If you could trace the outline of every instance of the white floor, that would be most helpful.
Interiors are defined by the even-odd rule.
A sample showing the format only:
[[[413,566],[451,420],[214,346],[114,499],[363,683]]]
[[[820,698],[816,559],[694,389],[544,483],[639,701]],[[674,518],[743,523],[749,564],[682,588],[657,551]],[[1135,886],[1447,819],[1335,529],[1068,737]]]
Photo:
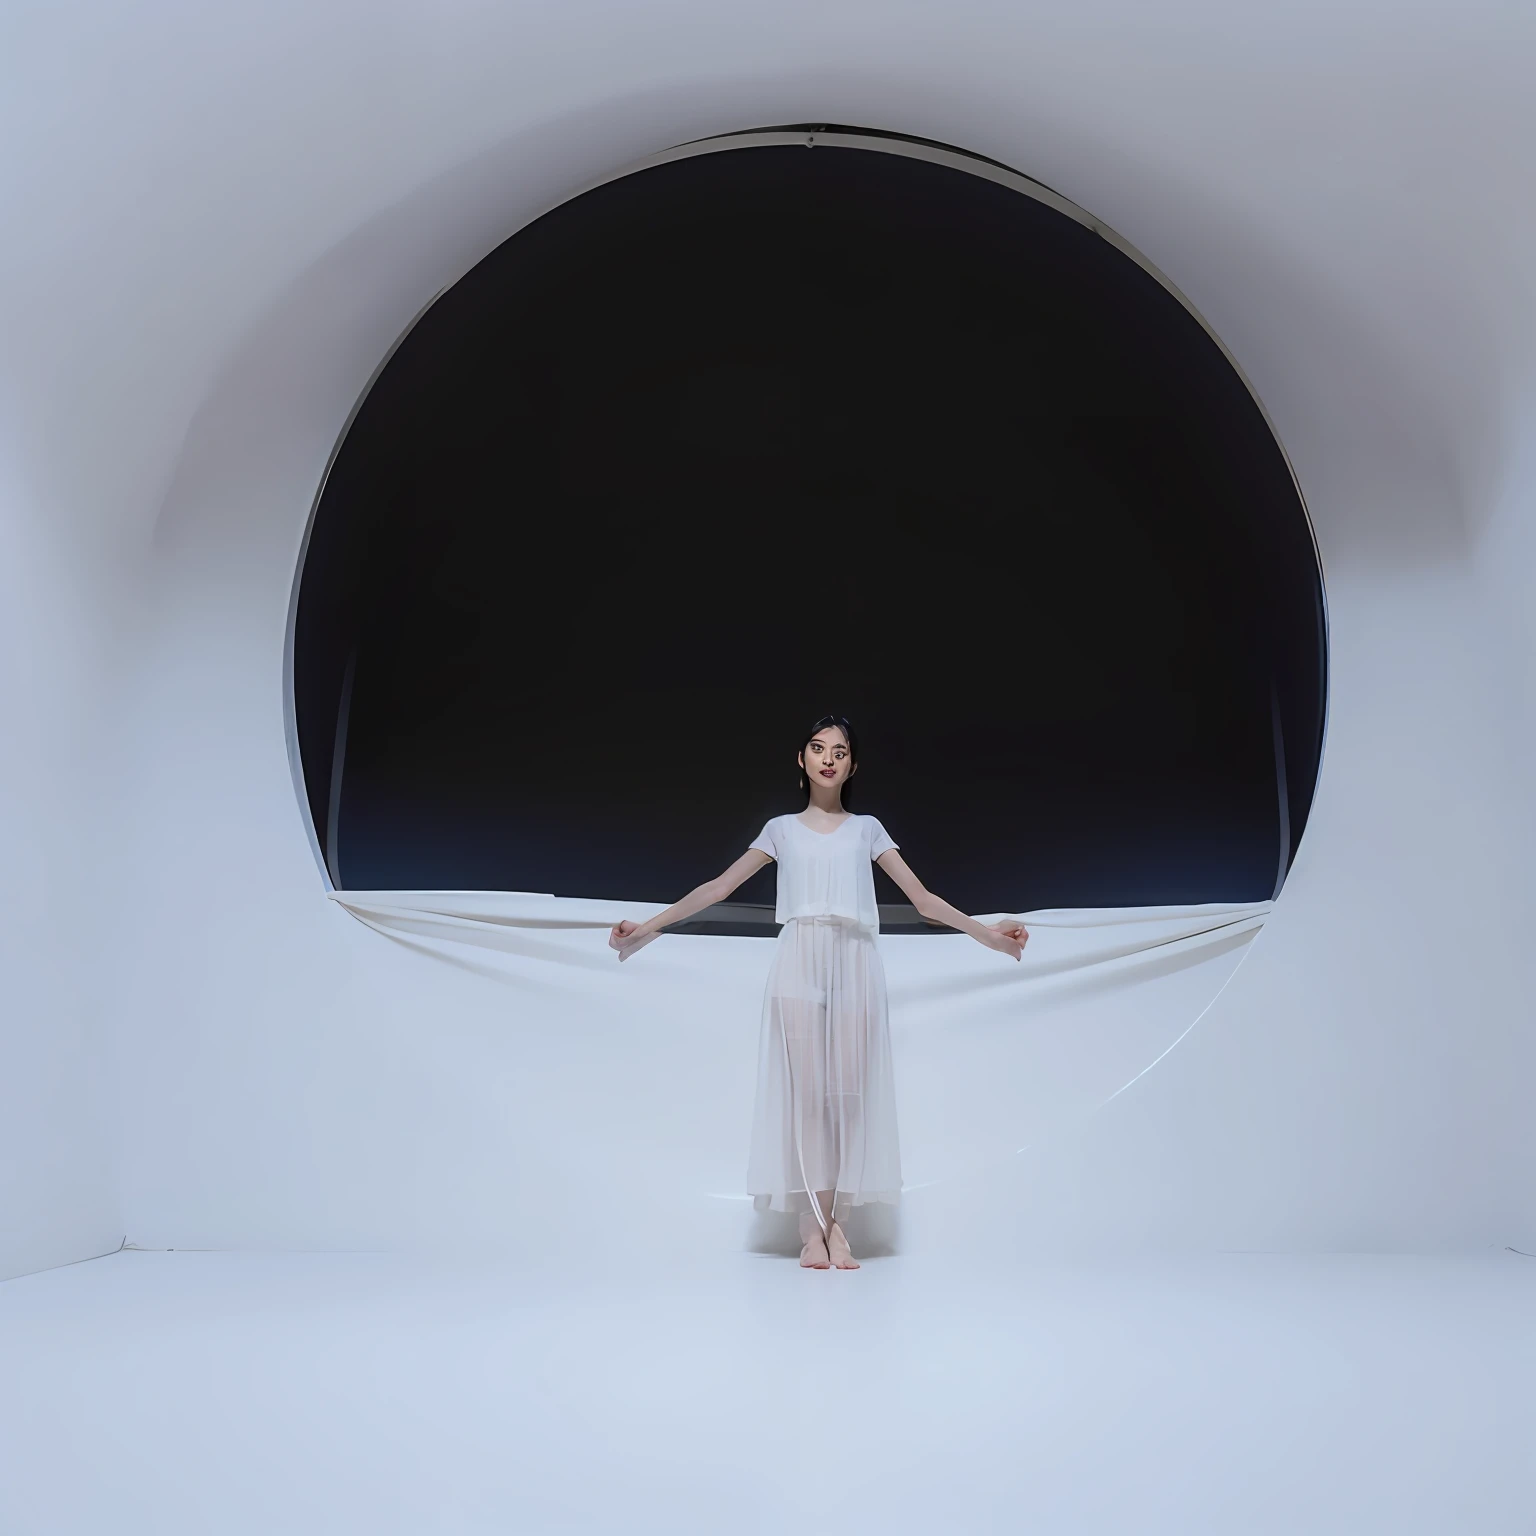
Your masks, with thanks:
[[[0,1529],[8,1536],[117,1530],[168,1536],[258,1533],[841,1532],[1220,1533],[1225,1536],[1409,1533],[1480,1536],[1536,1530],[1536,1262],[1507,1254],[1462,1258],[1239,1256],[978,1268],[906,1258],[872,1260],[860,1273],[804,1273],[786,1259],[733,1252],[630,1273],[593,1251],[542,1270],[361,1255],[129,1253],[0,1284]]]

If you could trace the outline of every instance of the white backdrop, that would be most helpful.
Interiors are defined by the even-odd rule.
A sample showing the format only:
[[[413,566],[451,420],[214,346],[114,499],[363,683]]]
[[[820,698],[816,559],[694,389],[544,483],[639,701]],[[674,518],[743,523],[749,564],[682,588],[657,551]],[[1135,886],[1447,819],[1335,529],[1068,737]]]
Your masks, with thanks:
[[[768,123],[827,119],[904,130],[995,156],[1060,189],[1134,242],[1188,293],[1253,378],[1298,469],[1322,542],[1333,629],[1330,735],[1315,812],[1283,899],[1221,999],[1177,1052],[1082,1129],[910,1213],[914,1242],[956,1217],[998,1216],[1017,1242],[1346,1247],[1529,1243],[1536,1232],[1528,956],[1536,458],[1532,453],[1531,21],[1503,6],[1294,6],[1261,18],[1214,6],[1051,5],[803,3],[741,11],[688,4],[231,5],[23,9],[1,99],[8,240],[0,248],[0,486],[6,563],[0,834],[7,872],[0,1266],[15,1272],[116,1244],[351,1246],[418,1241],[517,1243],[541,1215],[589,1241],[596,1222],[654,1225],[662,1207],[602,1167],[541,1166],[517,1106],[579,1067],[620,1092],[615,1063],[574,1050],[565,993],[520,1016],[517,1054],[482,979],[394,949],[323,898],[282,742],[282,636],[303,521],[332,443],[366,378],[420,304],[529,217],[594,176],[685,139]]]

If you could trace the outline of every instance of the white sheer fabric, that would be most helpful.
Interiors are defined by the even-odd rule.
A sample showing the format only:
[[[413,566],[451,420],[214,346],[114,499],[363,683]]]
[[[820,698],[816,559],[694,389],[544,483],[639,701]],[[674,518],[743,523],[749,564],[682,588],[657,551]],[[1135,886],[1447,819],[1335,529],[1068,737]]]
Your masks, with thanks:
[[[879,927],[871,861],[896,845],[874,817],[850,817],[831,833],[817,833],[792,815],[772,820],[752,845],[778,861],[777,915],[784,924],[771,966],[763,1008],[748,1184],[756,1208],[817,1213],[822,1221],[840,1219],[857,1204],[899,1201],[901,1177],[885,976],[874,939]],[[820,1199],[831,1192],[831,1210]]]

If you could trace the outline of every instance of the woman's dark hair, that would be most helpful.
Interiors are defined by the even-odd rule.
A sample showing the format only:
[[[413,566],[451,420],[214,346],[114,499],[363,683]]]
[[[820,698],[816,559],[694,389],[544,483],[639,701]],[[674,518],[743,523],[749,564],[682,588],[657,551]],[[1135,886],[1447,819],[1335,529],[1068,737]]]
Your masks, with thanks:
[[[852,770],[858,763],[858,746],[856,733],[848,720],[842,716],[827,715],[818,720],[803,736],[799,751],[802,758],[806,747],[821,730],[835,727],[842,732],[847,743],[850,762],[850,777],[844,781],[841,799],[846,808],[851,782]],[[800,788],[805,794],[809,805],[809,780],[802,767],[800,775]]]

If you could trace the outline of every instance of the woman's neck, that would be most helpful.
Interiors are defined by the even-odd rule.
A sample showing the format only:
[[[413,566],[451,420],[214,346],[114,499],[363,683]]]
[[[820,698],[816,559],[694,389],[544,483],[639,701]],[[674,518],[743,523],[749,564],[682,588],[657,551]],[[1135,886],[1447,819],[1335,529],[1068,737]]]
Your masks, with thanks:
[[[840,791],[823,789],[813,783],[810,787],[809,801],[807,808],[808,812],[834,817],[839,817],[846,814],[841,804]]]

